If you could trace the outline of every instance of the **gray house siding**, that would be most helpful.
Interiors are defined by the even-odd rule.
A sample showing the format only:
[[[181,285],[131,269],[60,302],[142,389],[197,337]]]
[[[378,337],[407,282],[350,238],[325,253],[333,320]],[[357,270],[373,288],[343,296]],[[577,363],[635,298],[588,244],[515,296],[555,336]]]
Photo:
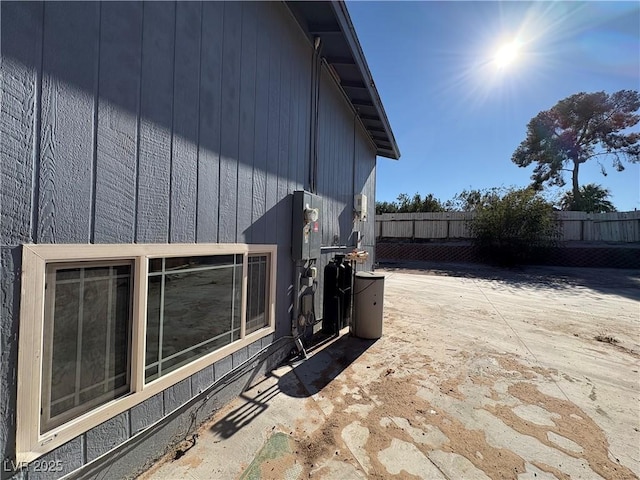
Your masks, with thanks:
[[[293,264],[291,258],[291,192],[309,188],[310,165],[312,46],[283,3],[249,2],[1,2],[0,235],[1,276],[0,345],[0,449],[6,462],[15,458],[15,422],[22,244],[117,243],[277,243],[276,333],[223,360],[46,455],[50,459],[63,459],[69,472],[105,453],[105,457],[83,471],[88,475],[105,474],[98,466],[109,462],[109,477],[131,475],[192,429],[192,416],[201,420],[242,390],[254,377],[283,359],[291,345],[279,339],[291,333],[290,306],[293,301]],[[322,221],[323,245],[351,245],[353,228],[359,228],[364,238],[362,248],[374,252],[375,148],[350,106],[325,67],[321,76],[319,123],[318,194],[323,197]],[[371,221],[353,227],[353,194],[364,193],[369,199]],[[39,473],[27,468],[17,475],[39,478]],[[326,254],[320,260],[321,270],[333,254]],[[320,318],[321,297],[315,300]],[[360,268],[370,269],[373,258]],[[2,478],[13,475],[4,468]]]

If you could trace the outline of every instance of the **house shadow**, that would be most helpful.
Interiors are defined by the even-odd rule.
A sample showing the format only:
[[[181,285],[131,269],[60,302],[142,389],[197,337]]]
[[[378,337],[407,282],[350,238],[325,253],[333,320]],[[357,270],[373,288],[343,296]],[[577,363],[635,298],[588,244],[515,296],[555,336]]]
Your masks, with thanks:
[[[366,340],[353,337],[346,333],[336,339],[327,339],[321,335],[316,348],[312,343],[309,348],[310,355],[304,360],[297,359],[287,362],[292,368],[282,375],[277,371],[268,371],[263,379],[255,383],[249,379],[245,384],[245,389],[238,395],[243,401],[238,407],[230,411],[212,425],[210,429],[216,436],[226,439],[231,437],[243,428],[249,425],[257,418],[268,410],[271,402],[277,401],[277,396],[281,394],[295,398],[307,398],[319,392],[353,363],[374,344],[376,340]]]
[[[317,351],[311,346],[308,350],[311,354],[308,358],[298,363],[278,381],[280,391],[289,396],[299,398],[305,398],[314,395],[322,390],[370,348],[378,340],[371,340],[361,339],[344,333],[342,336]]]

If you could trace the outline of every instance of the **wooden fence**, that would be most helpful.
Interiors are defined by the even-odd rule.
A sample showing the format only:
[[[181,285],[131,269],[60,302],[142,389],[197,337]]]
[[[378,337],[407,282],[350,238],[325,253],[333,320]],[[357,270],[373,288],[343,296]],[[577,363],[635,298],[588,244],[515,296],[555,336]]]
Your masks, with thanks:
[[[467,223],[473,216],[473,212],[441,212],[437,213],[408,213],[375,215],[376,238],[447,239],[469,239],[471,236],[467,227]],[[600,241],[629,243],[634,242],[640,242],[640,211],[588,214],[584,212],[556,212],[563,241]]]

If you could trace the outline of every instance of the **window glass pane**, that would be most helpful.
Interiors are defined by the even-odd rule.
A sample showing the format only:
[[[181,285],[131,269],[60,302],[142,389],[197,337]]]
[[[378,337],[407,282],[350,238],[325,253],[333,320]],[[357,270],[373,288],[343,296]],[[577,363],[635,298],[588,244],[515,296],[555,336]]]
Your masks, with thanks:
[[[238,265],[235,269],[235,274],[233,279],[234,283],[233,315],[234,317],[232,328],[235,329],[239,329],[242,317],[242,274],[243,267]]]
[[[149,273],[156,272],[161,272],[162,270],[162,258],[152,258],[154,259],[149,259],[149,264],[148,269]]]
[[[129,379],[128,364],[130,329],[132,264],[102,266],[66,268],[59,265],[51,265],[46,268],[55,276],[48,275],[49,281],[45,303],[45,327],[43,363],[42,431],[47,431],[98,406],[129,392]]]
[[[50,364],[50,373],[51,379],[50,388],[51,402],[57,402],[74,393],[76,380],[78,325],[78,315],[80,308],[80,284],[78,280],[71,283],[61,283],[55,287],[55,302],[53,306],[53,317],[55,321],[50,351],[52,350],[52,360]],[[70,272],[58,272],[56,280],[70,277],[64,274]],[[52,409],[65,408],[52,403]]]
[[[163,361],[162,366],[162,370],[163,374],[176,369],[194,360],[230,343],[229,333],[225,335],[193,349]],[[234,334],[233,340],[239,339],[239,328]],[[237,332],[237,338],[235,335]]]
[[[247,316],[246,333],[248,334],[268,325],[268,318],[266,310],[266,299],[268,280],[268,255],[252,255],[248,257],[247,308]]]
[[[164,272],[150,274],[149,279],[148,297],[145,380],[149,382],[221,347],[239,338],[232,330],[240,331],[242,291],[242,264],[234,267],[235,255],[216,256],[166,258]]]
[[[160,312],[162,284],[164,280],[162,276],[149,276],[148,281],[147,312],[146,343],[146,365],[150,366],[158,361],[159,346],[160,338]]]
[[[114,292],[109,287],[109,268],[104,269],[94,269],[86,272],[83,293],[82,329],[83,333],[81,337],[81,357],[82,367],[80,373],[80,388],[85,389],[99,383],[104,384],[106,373],[109,369],[109,362],[107,361],[108,351],[110,347],[111,339],[107,337],[107,332],[111,333],[111,325],[109,325],[112,315],[111,309],[114,305],[112,297]]]
[[[219,255],[215,256],[203,256],[181,257],[169,257],[165,258],[165,271],[171,271],[188,269],[211,266],[229,266],[234,264],[234,255]]]
[[[163,329],[162,356],[166,358],[231,330],[232,289],[233,269],[216,269],[188,273],[167,275],[165,284]]]

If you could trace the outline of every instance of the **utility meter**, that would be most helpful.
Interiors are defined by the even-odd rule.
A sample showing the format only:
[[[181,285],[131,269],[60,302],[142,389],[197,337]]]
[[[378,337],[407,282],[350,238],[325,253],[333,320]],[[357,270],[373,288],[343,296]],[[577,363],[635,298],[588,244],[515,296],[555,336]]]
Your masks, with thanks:
[[[307,223],[317,222],[319,217],[319,209],[317,208],[310,208],[308,204],[307,204],[304,211],[305,219],[305,223],[309,224]]]
[[[367,221],[368,214],[367,205],[367,198],[365,194],[357,194],[354,198],[354,208],[355,212],[359,219],[364,222]]]
[[[320,250],[322,235],[321,229],[320,214],[322,203],[321,197],[306,191],[294,191],[293,196],[292,227],[292,258],[295,260],[301,260],[316,259],[320,258]]]

